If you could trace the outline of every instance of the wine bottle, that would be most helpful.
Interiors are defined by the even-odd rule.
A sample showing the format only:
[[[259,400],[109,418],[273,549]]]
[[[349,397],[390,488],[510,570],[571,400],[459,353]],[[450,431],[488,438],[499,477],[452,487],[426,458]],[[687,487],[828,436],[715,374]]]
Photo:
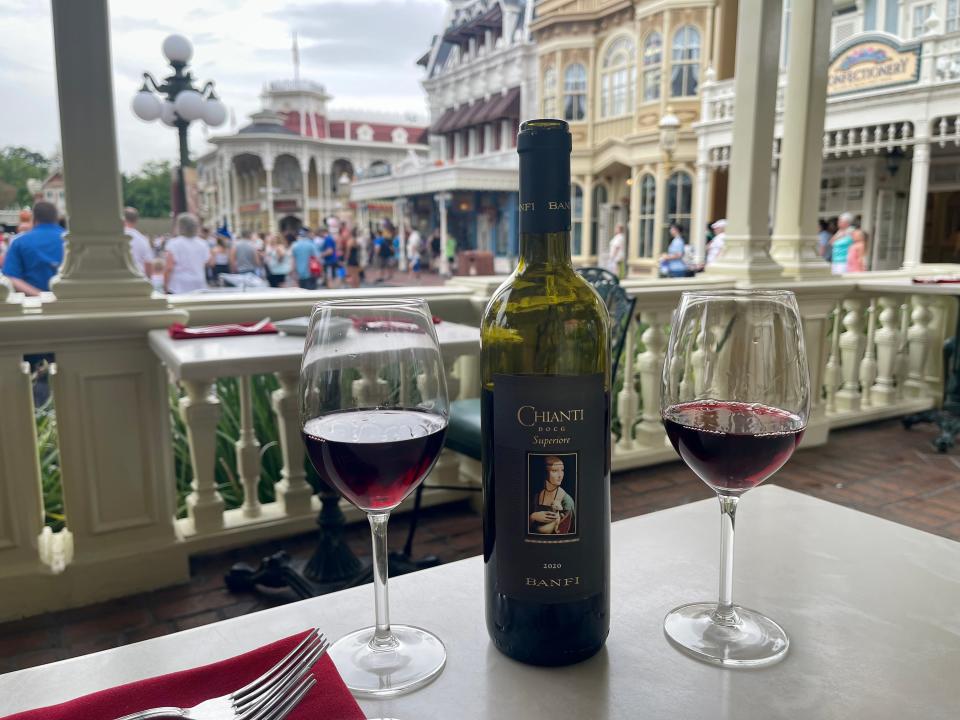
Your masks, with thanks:
[[[520,160],[520,249],[518,266],[491,298],[481,321],[481,356],[486,624],[493,643],[501,651],[518,661],[539,665],[564,665],[587,659],[602,647],[609,631],[610,439],[610,352],[608,311],[596,291],[574,271],[571,261],[570,155],[572,139],[566,122],[546,119],[523,122],[516,142]]]

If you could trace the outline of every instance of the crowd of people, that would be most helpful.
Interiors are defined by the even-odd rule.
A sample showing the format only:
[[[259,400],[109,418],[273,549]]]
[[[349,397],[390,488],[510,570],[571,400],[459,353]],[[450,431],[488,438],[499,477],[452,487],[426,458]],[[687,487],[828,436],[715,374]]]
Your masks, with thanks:
[[[362,228],[334,216],[328,217],[317,231],[304,227],[281,233],[262,234],[243,230],[234,237],[224,228],[212,230],[188,212],[176,216],[173,233],[149,238],[138,229],[139,212],[129,206],[123,210],[124,233],[129,237],[132,263],[161,293],[178,294],[226,285],[315,288],[353,287],[391,281],[399,265],[401,236],[393,222],[384,219],[376,227]],[[16,233],[0,236],[0,270],[9,280],[14,290],[30,296],[50,290],[50,281],[58,272],[63,261],[65,224],[52,203],[38,202],[31,211],[24,211]],[[438,228],[425,240],[418,230],[406,228],[405,251],[410,272],[418,280],[424,271],[440,271],[442,253],[446,255],[449,271],[455,263],[458,245],[451,235],[442,242]]]
[[[840,274],[866,271],[868,263],[867,245],[869,236],[853,215],[845,212],[838,217],[819,221],[818,254],[829,264],[834,274]],[[669,227],[670,240],[666,252],[659,257],[659,274],[664,277],[691,277],[717,261],[725,245],[726,219],[720,219],[708,224],[706,231],[706,251],[703,264],[696,262],[691,244],[686,240],[683,227],[677,223],[672,223]],[[616,238],[622,238],[622,226],[618,226]],[[614,244],[611,240],[611,259],[613,255]]]

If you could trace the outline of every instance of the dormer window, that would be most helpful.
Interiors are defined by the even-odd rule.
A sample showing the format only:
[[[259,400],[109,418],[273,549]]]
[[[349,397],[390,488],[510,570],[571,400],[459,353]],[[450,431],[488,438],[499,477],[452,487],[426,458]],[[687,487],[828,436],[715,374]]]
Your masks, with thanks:
[[[397,127],[392,130],[391,135],[392,142],[396,144],[408,144],[408,133],[406,129],[401,127]]]
[[[373,128],[366,124],[362,124],[356,128],[356,135],[358,140],[364,142],[371,142],[374,138],[374,133]]]

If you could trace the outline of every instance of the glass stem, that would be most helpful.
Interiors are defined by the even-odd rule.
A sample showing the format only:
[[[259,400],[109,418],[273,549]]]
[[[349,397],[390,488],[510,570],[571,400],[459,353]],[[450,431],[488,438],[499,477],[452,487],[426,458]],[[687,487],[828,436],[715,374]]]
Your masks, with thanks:
[[[388,557],[387,526],[389,518],[389,511],[380,513],[368,513],[368,520],[371,526],[372,542],[372,555],[375,601],[376,625],[375,632],[369,643],[370,648],[374,650],[390,650],[397,647],[398,641],[391,631],[389,618],[388,583]]]
[[[739,496],[718,494],[718,498],[721,506],[721,555],[718,605],[714,615],[714,621],[719,624],[729,626],[738,624],[740,620],[734,608],[732,596],[734,548],[735,517]]]

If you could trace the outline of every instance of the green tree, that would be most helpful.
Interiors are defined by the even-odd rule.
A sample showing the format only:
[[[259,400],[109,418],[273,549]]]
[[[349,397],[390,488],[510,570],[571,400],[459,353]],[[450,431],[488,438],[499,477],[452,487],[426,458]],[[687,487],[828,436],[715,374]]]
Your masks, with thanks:
[[[20,207],[33,205],[33,197],[27,188],[27,180],[32,179],[44,180],[50,172],[50,160],[42,154],[21,146],[7,146],[0,149],[0,181],[14,188],[16,192],[15,197],[15,204]],[[9,206],[9,202],[4,206]]]
[[[171,164],[167,161],[153,161],[145,163],[139,172],[129,176],[125,174],[121,174],[123,205],[136,208],[143,217],[168,217],[171,211]]]

